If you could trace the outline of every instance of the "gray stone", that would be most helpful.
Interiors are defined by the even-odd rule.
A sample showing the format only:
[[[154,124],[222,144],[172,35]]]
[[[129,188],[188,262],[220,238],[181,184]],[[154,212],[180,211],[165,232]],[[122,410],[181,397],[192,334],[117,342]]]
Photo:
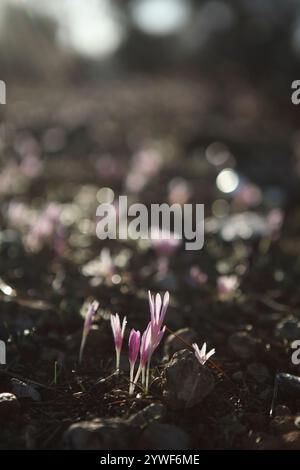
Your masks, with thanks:
[[[129,418],[127,422],[132,426],[135,427],[139,428],[143,428],[151,422],[160,420],[165,414],[165,409],[163,405],[161,404],[157,404],[153,403],[148,406],[134,415]]]
[[[33,400],[34,401],[41,401],[41,397],[39,392],[32,386],[26,383],[15,378],[11,379],[12,390],[15,395],[19,398],[29,398]]]
[[[10,393],[1,393],[0,396],[0,417],[1,419],[8,418],[13,418],[19,411],[20,406],[17,398],[14,394]]]
[[[291,412],[289,408],[285,405],[277,405],[275,409],[275,415],[278,416],[284,416],[291,415]]]
[[[133,437],[130,428],[126,422],[119,419],[115,419],[96,419],[89,421],[84,421],[77,423],[71,425],[64,434],[64,441],[67,449],[76,450],[122,450],[130,448]]]
[[[141,435],[141,431],[145,429],[154,422],[161,419],[165,411],[163,405],[159,404],[151,404],[128,419],[112,418],[100,419],[96,419],[89,421],[84,421],[73,424],[68,428],[64,435],[65,444],[68,449],[85,450],[91,449],[102,450],[122,450],[130,448],[136,448],[138,445],[137,441]]]
[[[140,437],[138,447],[142,449],[161,450],[187,450],[189,447],[189,437],[185,431],[178,427],[174,425],[165,424],[159,423],[151,423],[142,433]]]
[[[276,336],[282,339],[287,339],[288,341],[292,341],[300,338],[300,321],[292,316],[291,316],[278,323],[278,324],[275,332]]]
[[[271,430],[276,434],[284,434],[296,430],[294,419],[292,416],[277,416],[271,420],[270,426]]]
[[[175,354],[167,365],[165,370],[166,376],[166,395],[168,406],[173,409],[179,409],[190,408],[202,402],[211,392],[214,388],[215,382],[212,372],[205,366],[202,366],[196,359],[193,353],[188,350],[181,350]]]

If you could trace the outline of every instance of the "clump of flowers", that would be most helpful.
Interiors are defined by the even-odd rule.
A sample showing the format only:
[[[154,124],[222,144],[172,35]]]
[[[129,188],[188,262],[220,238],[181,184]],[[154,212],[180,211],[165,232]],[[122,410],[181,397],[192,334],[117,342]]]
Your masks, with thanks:
[[[150,312],[150,320],[142,336],[139,330],[131,329],[128,342],[129,350],[128,358],[130,366],[129,387],[129,394],[132,395],[140,377],[142,385],[147,393],[149,388],[149,381],[151,361],[153,354],[160,344],[165,332],[166,328],[164,324],[165,317],[170,300],[169,292],[165,292],[163,298],[160,294],[152,295],[150,291],[148,292]],[[123,318],[122,325],[118,314],[111,315],[111,324],[114,338],[116,354],[116,369],[119,373],[120,361],[120,355],[122,347],[126,324],[126,317]],[[201,365],[204,365],[215,352],[215,349],[206,352],[206,344],[205,342],[200,350],[197,344],[193,342],[192,347],[194,350],[195,356]],[[139,366],[134,377],[134,370],[139,355]]]
[[[169,292],[165,293],[163,298],[158,294],[153,297],[149,291],[150,321],[142,336],[139,331],[132,329],[129,338],[129,352],[130,374],[130,380],[129,393],[133,394],[136,383],[142,373],[142,384],[148,392],[151,360],[153,354],[159,345],[163,337],[166,328],[163,324],[169,301]],[[114,336],[116,355],[116,370],[119,371],[120,357],[125,329],[127,321],[125,316],[121,325],[119,314],[111,315],[111,324]],[[134,368],[139,352],[140,354],[140,361],[138,370],[134,379]]]

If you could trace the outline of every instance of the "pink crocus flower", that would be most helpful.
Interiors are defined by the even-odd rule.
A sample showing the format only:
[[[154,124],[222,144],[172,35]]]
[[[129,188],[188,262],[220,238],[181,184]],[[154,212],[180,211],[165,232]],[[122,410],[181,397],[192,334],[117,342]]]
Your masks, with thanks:
[[[129,394],[132,394],[134,389],[133,377],[134,375],[134,369],[140,347],[140,331],[135,331],[137,330],[132,329],[130,333],[129,340],[129,353],[130,373],[130,377]]]
[[[195,343],[192,344],[193,349],[194,349],[195,356],[201,365],[204,365],[210,357],[214,354],[215,354],[215,349],[213,349],[206,353],[206,343],[205,341],[200,351],[199,346]]]
[[[145,383],[145,371],[146,365],[150,357],[151,351],[151,323],[150,321],[147,327],[142,336],[140,346],[140,362],[139,367],[134,380],[134,384],[131,393],[133,393],[136,384],[138,380],[141,373],[142,373],[142,385],[146,384]]]
[[[164,295],[163,300],[159,294],[155,294],[157,296],[151,295],[150,290],[148,293],[151,318],[151,356],[160,343],[162,338],[165,331],[165,327],[163,324],[165,316],[169,303],[169,292],[167,291]]]
[[[111,318],[111,325],[113,333],[115,345],[116,357],[116,370],[118,373],[120,366],[120,355],[122,347],[123,340],[125,329],[127,322],[126,317],[123,318],[122,326],[120,320],[118,313],[114,314],[116,315],[111,315],[110,320]]]
[[[98,301],[94,300],[89,306],[86,314],[83,328],[82,337],[79,355],[79,363],[81,363],[82,359],[83,351],[85,346],[86,340],[92,325],[94,316],[98,309],[99,305]]]
[[[149,356],[147,365],[146,380],[146,391],[148,390],[149,382],[149,375],[151,359],[152,355],[155,350],[159,345],[165,332],[166,327],[163,324],[165,316],[169,303],[169,292],[167,291],[164,295],[163,300],[160,295],[160,293],[152,296],[149,290],[148,294],[149,298],[150,313],[151,315],[150,326],[151,336]]]
[[[142,336],[140,352],[140,358],[141,368],[144,370],[150,355],[151,347],[151,323],[150,321],[147,327]]]

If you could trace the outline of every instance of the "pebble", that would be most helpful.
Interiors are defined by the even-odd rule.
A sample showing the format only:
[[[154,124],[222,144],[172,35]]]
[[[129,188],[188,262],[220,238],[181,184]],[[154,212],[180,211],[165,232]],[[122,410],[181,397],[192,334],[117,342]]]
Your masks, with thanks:
[[[13,418],[19,410],[20,406],[17,398],[14,394],[10,393],[1,393],[0,396],[0,418],[2,419],[9,418]]]
[[[12,392],[19,398],[29,398],[33,400],[34,401],[41,401],[41,397],[39,392],[32,386],[26,383],[15,378],[12,378],[11,381],[12,388]]]
[[[290,316],[282,321],[283,322],[278,323],[276,327],[275,334],[278,337],[282,339],[287,339],[288,341],[292,341],[300,338],[300,321],[294,317]]]
[[[139,448],[143,449],[160,450],[187,450],[189,447],[189,437],[185,431],[178,427],[174,425],[165,424],[154,422],[149,425],[142,433],[139,440]]]
[[[142,428],[143,428],[148,424],[154,421],[158,421],[158,420],[162,419],[166,412],[165,407],[161,404],[157,403],[153,403],[148,406],[135,414],[128,419],[128,424],[135,427]]]
[[[65,448],[72,450],[122,450],[130,448],[133,438],[130,428],[125,421],[117,418],[109,418],[105,419],[96,419],[89,421],[84,421],[72,424],[66,431],[64,435]]]
[[[89,450],[93,449],[98,450],[121,450],[139,447],[138,441],[141,436],[141,432],[146,430],[150,426],[158,421],[163,417],[165,410],[163,405],[153,403],[127,419],[115,418],[102,418],[72,424],[67,430],[64,435],[64,441],[67,449],[82,450]],[[145,436],[149,436],[149,431]]]
[[[182,350],[175,353],[171,360],[167,365],[165,370],[166,376],[166,390],[165,394],[167,399],[168,406],[172,409],[179,409],[190,408],[202,402],[212,391],[214,389],[215,383],[214,377],[211,371],[205,366],[201,366],[191,351],[187,350]]]
[[[291,412],[289,408],[285,405],[277,405],[275,409],[275,415],[278,416],[286,416],[291,415]]]

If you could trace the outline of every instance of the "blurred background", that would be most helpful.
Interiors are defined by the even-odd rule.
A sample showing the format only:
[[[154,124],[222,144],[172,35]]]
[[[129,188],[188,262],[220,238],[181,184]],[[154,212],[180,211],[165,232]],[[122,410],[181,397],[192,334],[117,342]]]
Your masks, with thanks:
[[[153,138],[174,139],[189,152],[212,142],[221,140],[234,145],[249,144],[246,149],[229,148],[249,177],[275,184],[289,178],[289,192],[297,189],[297,183],[288,172],[292,155],[297,160],[297,108],[291,105],[291,82],[298,77],[300,58],[300,5],[296,0],[139,0],[54,0],[50,2],[35,0],[2,0],[0,8],[0,63],[1,79],[7,82],[8,105],[0,111],[9,119],[18,119],[24,128],[30,118],[41,125],[43,118],[59,127],[66,115],[72,114],[73,126],[88,127],[91,139],[97,140],[96,151],[120,150],[129,156],[140,141]],[[260,147],[250,156],[255,141],[260,141]],[[47,143],[59,135],[54,133],[46,138]]]
[[[54,202],[59,204],[59,220],[67,234],[64,239],[68,248],[82,247],[77,264],[90,260],[92,247],[90,237],[95,235],[95,207],[99,203],[121,193],[144,202],[197,202],[206,204],[207,233],[229,243],[240,241],[248,243],[276,235],[288,219],[286,229],[292,241],[284,245],[288,255],[298,255],[298,234],[300,215],[298,206],[300,167],[300,134],[298,130],[298,108],[291,103],[291,82],[300,77],[300,3],[295,0],[91,0],[53,0],[49,2],[37,0],[2,0],[0,8],[0,73],[7,86],[7,105],[1,107],[0,191],[3,229],[10,228],[9,236],[20,237],[27,251],[39,251],[50,234],[48,206]],[[32,227],[39,218],[47,225],[46,233],[32,233]],[[231,272],[234,267],[219,267],[217,271]]]

